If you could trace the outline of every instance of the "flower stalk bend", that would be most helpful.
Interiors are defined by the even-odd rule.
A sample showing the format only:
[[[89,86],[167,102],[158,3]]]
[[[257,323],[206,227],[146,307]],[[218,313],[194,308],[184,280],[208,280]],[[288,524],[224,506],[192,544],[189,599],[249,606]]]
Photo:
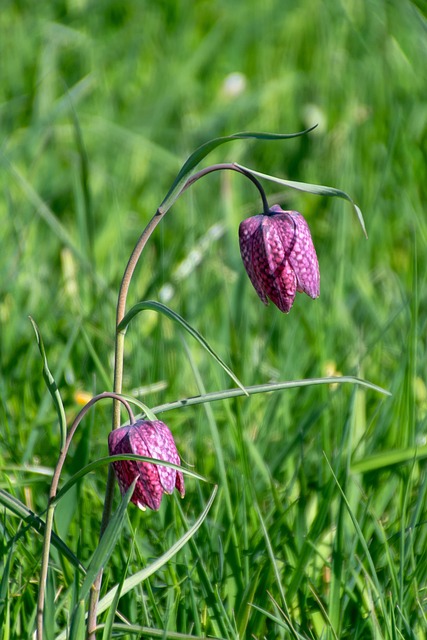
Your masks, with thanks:
[[[171,207],[173,202],[159,207],[154,215],[145,228],[137,242],[127,264],[120,286],[116,314],[116,328],[125,317],[127,299],[130,285],[135,269],[148,240],[157,226]],[[257,187],[261,197],[265,215],[268,215],[269,207],[264,190],[257,178],[243,168],[233,163],[219,163],[200,170],[186,180],[180,191],[180,195],[198,180],[211,172],[222,170],[232,170],[244,175]],[[114,370],[114,392],[118,394],[122,393],[124,348],[124,339],[125,331],[116,331]],[[113,416],[113,430],[120,426],[119,404],[115,401]]]
[[[113,398],[117,403],[122,403],[128,412],[130,421],[134,422],[135,420],[132,409],[127,401],[116,394],[112,392],[104,392],[94,397],[82,408],[69,429],[64,446],[61,451],[53,475],[49,495],[49,503],[46,517],[43,547],[42,554],[37,609],[37,625],[36,636],[37,640],[42,640],[43,636],[43,624],[44,606],[51,537],[53,526],[54,513],[56,505],[54,502],[57,492],[59,481],[64,463],[67,456],[72,439],[81,421],[92,406],[100,400],[107,398]]]

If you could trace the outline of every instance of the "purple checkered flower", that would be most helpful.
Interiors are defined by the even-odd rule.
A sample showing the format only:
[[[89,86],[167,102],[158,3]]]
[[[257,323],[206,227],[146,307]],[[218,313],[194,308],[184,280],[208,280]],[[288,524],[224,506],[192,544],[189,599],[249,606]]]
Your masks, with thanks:
[[[295,211],[283,211],[278,204],[270,208],[268,215],[262,214],[251,217],[241,222],[239,230],[240,249],[244,265],[251,281],[263,304],[268,304],[268,298],[283,312],[288,313],[292,306],[297,292],[304,292],[314,299],[320,295],[320,278],[318,261],[308,225],[303,216]]]
[[[112,463],[122,495],[126,492],[134,480],[138,478],[131,501],[144,511],[146,507],[158,511],[164,493],[171,494],[176,487],[183,498],[185,493],[183,474],[173,468],[147,462],[132,460],[122,460]],[[108,442],[110,455],[125,454],[135,454],[154,458],[180,465],[180,460],[173,437],[168,427],[161,421],[150,421],[141,419],[129,426],[124,426],[110,432]]]

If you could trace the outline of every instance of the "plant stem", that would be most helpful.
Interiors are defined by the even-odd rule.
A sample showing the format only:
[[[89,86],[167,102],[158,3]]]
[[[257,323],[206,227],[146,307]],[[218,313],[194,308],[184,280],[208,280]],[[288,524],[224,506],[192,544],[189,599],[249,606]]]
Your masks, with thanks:
[[[74,434],[81,421],[91,407],[100,400],[107,398],[111,398],[123,404],[127,410],[131,423],[135,420],[133,412],[128,402],[113,392],[104,392],[92,398],[81,410],[75,419],[68,432],[64,446],[60,453],[52,479],[49,495],[49,502],[46,519],[41,565],[37,609],[37,629],[36,636],[37,640],[42,640],[43,636],[43,616],[50,547],[55,507],[54,500],[56,496],[60,477],[65,460]]]
[[[265,192],[260,182],[248,171],[247,171],[242,167],[233,163],[220,163],[201,170],[189,178],[183,187],[181,193],[203,176],[214,171],[223,170],[233,170],[246,176],[250,180],[251,180],[258,190],[262,200],[264,212],[267,216],[270,211]]]
[[[53,526],[53,522],[55,507],[54,503],[49,505],[46,517],[41,564],[39,583],[39,588],[37,608],[37,629],[36,636],[37,640],[42,640],[43,636],[43,623],[44,605],[48,568],[48,564],[50,549],[51,537]],[[49,503],[51,499],[51,495],[50,493]]]
[[[141,255],[151,235],[172,205],[181,194],[198,180],[211,172],[222,170],[231,170],[245,175],[257,188],[261,197],[265,214],[269,215],[269,207],[264,190],[259,181],[249,172],[233,163],[219,163],[200,170],[188,178],[174,198],[166,199],[158,209],[145,228],[138,240],[126,266],[119,291],[116,313],[116,327],[114,373],[114,392],[119,395],[122,391],[125,330],[117,331],[118,326],[125,316],[128,292],[133,275]],[[96,613],[102,579],[102,569],[94,581],[90,598],[87,629],[87,640],[95,640],[96,618]],[[101,538],[107,526],[111,516],[115,477],[110,464],[107,484],[100,533]],[[115,400],[113,407],[112,429],[120,427],[120,404]]]

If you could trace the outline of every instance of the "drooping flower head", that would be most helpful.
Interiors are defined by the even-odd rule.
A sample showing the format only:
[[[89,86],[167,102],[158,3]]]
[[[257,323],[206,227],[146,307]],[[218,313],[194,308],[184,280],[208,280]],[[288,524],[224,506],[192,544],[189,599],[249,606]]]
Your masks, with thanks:
[[[183,474],[173,468],[147,462],[131,460],[113,461],[113,466],[122,495],[126,492],[134,480],[138,478],[131,501],[143,510],[147,507],[154,510],[158,510],[164,493],[172,494],[175,486],[183,498],[185,494]],[[150,421],[141,419],[129,426],[121,427],[110,432],[108,442],[110,455],[125,454],[135,454],[154,458],[180,465],[180,460],[173,437],[168,427],[162,421]]]
[[[259,214],[242,221],[239,228],[240,249],[243,262],[250,279],[261,300],[267,305],[269,299],[283,312],[288,313],[292,306],[297,292],[304,292],[314,299],[320,295],[320,278],[318,261],[308,225],[303,216],[295,211],[284,211],[277,205],[273,205],[267,214]]]

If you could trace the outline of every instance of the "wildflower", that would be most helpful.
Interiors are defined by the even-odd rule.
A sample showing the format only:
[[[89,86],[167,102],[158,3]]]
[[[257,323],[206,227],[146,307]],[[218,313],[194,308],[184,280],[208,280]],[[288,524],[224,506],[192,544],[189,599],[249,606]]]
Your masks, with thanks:
[[[120,487],[121,493],[125,493],[136,477],[138,478],[131,501],[144,511],[146,506],[154,510],[159,510],[163,493],[171,494],[176,486],[183,498],[185,494],[183,474],[173,468],[147,462],[132,460],[122,460],[113,463],[114,470]],[[180,465],[180,460],[173,437],[168,427],[162,421],[150,421],[141,419],[129,426],[124,426],[110,432],[108,440],[110,455],[123,454],[135,454],[154,458]]]
[[[304,292],[314,299],[320,295],[320,277],[317,257],[308,226],[303,216],[295,211],[283,211],[278,204],[270,208],[268,215],[264,214],[256,215],[241,222],[239,230],[240,249],[244,265],[251,281],[258,295],[265,305],[269,298],[282,312],[288,313],[292,306],[297,292]]]

